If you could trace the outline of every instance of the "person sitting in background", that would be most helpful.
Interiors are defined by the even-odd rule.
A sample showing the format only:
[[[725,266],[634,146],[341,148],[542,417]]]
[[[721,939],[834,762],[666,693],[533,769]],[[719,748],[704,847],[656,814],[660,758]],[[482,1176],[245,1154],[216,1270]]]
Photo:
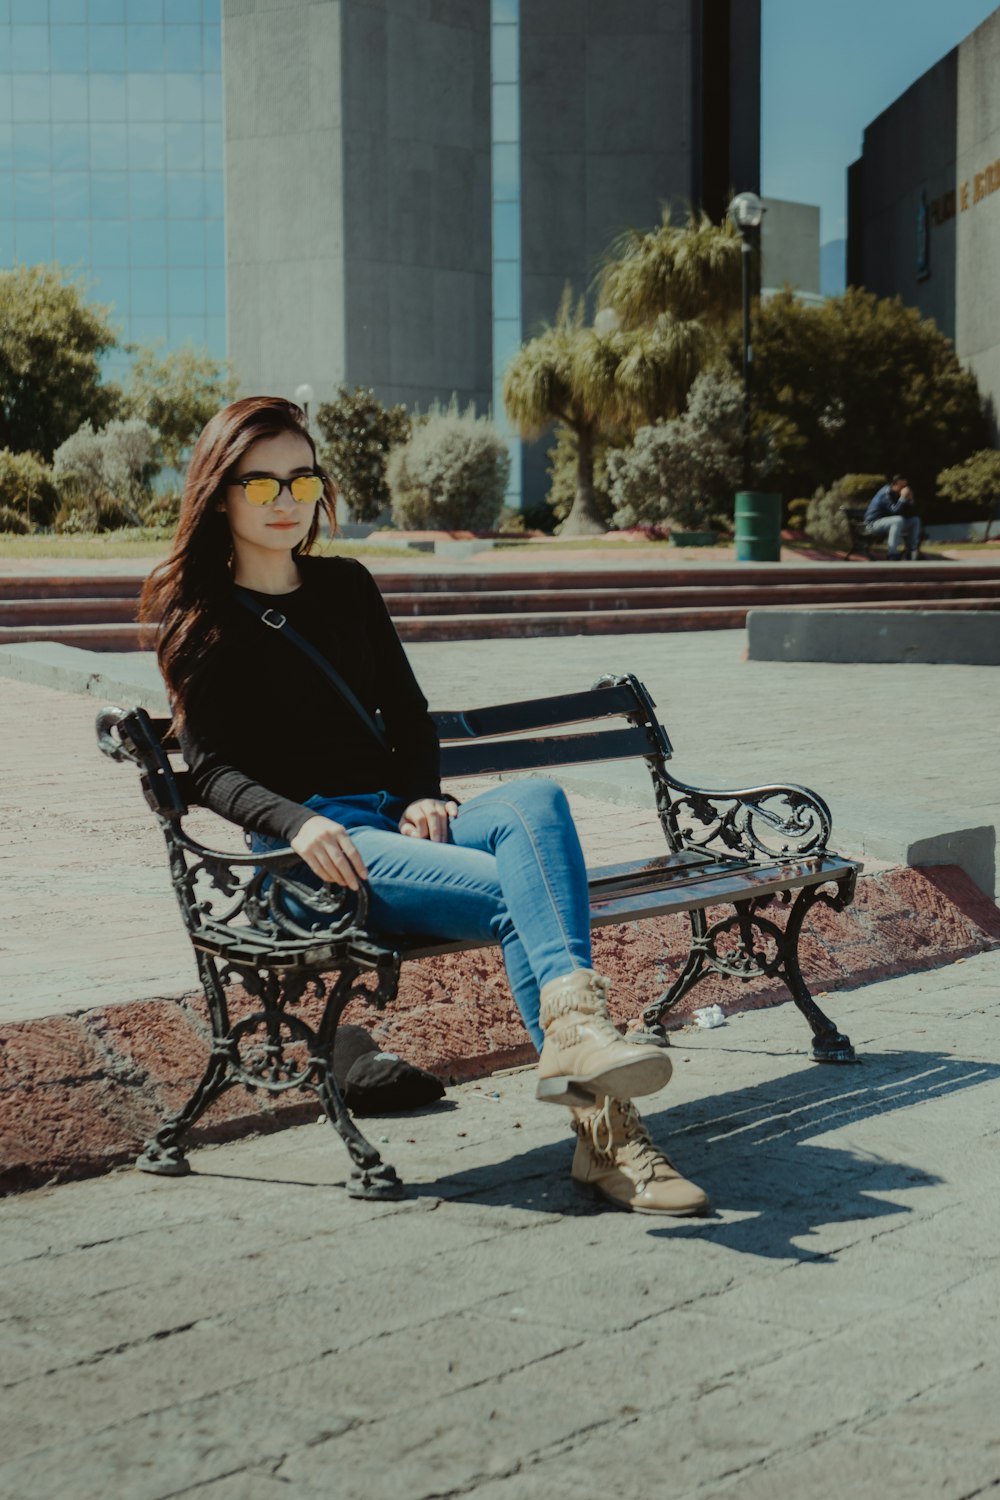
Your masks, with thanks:
[[[907,557],[914,561],[918,558],[921,524],[916,514],[913,493],[905,476],[897,474],[873,496],[865,512],[864,523],[869,534],[886,537],[888,560],[898,560],[902,543]]]

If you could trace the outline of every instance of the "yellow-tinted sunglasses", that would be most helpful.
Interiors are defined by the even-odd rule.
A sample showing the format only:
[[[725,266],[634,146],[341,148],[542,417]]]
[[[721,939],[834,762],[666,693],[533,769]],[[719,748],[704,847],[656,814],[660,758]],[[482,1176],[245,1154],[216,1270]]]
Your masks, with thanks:
[[[283,488],[287,487],[293,499],[298,503],[307,504],[315,503],[323,495],[324,481],[322,474],[313,472],[298,474],[289,479],[281,479],[277,476],[257,474],[234,479],[232,483],[242,487],[247,501],[254,506],[266,506],[276,501]]]

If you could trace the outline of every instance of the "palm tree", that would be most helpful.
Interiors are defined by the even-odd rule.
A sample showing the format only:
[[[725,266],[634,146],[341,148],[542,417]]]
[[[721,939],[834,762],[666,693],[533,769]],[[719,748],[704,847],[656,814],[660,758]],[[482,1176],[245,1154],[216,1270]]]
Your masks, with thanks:
[[[741,238],[727,217],[719,226],[704,213],[689,212],[685,225],[672,224],[669,206],[663,207],[660,226],[648,231],[628,230],[615,240],[595,280],[600,305],[614,308],[625,329],[645,327],[664,315],[685,321],[697,319],[713,331],[723,331],[741,305]]]
[[[561,531],[563,537],[592,534],[605,531],[594,493],[594,438],[629,430],[680,410],[709,350],[709,337],[697,319],[682,320],[663,314],[648,327],[602,333],[586,325],[583,298],[574,306],[567,288],[554,324],[523,346],[506,369],[502,394],[507,415],[526,439],[537,437],[554,419],[563,422],[575,435],[577,446],[577,476],[574,503]]]

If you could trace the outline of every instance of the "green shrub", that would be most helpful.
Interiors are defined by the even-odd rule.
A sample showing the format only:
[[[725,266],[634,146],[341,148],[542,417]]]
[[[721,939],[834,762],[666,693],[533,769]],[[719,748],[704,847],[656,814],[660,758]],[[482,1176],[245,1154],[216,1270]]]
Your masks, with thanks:
[[[806,531],[806,519],[808,508],[811,502],[806,498],[797,498],[789,501],[787,508],[787,524],[790,529],[801,531]]]
[[[0,505],[23,519],[27,530],[51,524],[60,505],[51,467],[36,454],[31,452],[13,452],[8,449],[0,449]]]
[[[6,504],[0,504],[0,533],[23,535],[29,534],[33,528],[23,515]]]
[[[158,469],[158,434],[148,423],[136,417],[123,421],[114,420],[96,433],[88,421],[57,449],[53,459],[53,471],[62,504],[56,520],[56,529],[65,532],[104,531],[142,525],[142,512],[151,499],[151,482]]]
[[[985,539],[989,539],[992,522],[1000,518],[1000,452],[994,449],[984,449],[974,453],[962,463],[945,469],[938,475],[937,486],[939,494],[956,505],[973,508],[985,515],[987,522]]]
[[[391,502],[386,475],[386,465],[390,452],[408,439],[411,432],[411,419],[404,405],[385,408],[371,390],[358,387],[352,392],[341,386],[334,401],[320,405],[316,414],[316,423],[324,439],[319,451],[320,461],[332,476],[352,517],[359,521],[374,521]]]
[[[386,469],[395,524],[402,529],[489,530],[495,527],[501,511],[510,465],[508,446],[490,418],[476,416],[473,405],[460,414],[454,397],[448,408],[433,407],[414,428],[408,441],[392,450]]]
[[[847,550],[850,546],[850,529],[842,513],[845,506],[857,507],[866,506],[876,492],[886,481],[884,474],[844,474],[828,490],[818,489],[808,506],[806,517],[806,531],[809,539],[819,546],[831,550]]]

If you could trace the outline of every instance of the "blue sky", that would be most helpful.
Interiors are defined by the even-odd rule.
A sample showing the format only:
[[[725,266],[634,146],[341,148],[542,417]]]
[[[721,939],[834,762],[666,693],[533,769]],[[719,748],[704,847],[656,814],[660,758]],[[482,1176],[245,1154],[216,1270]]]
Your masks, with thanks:
[[[846,169],[860,154],[863,129],[931,66],[997,9],[996,0],[825,0],[762,0],[762,191],[766,196],[818,204],[821,209],[821,243],[846,237]]]

